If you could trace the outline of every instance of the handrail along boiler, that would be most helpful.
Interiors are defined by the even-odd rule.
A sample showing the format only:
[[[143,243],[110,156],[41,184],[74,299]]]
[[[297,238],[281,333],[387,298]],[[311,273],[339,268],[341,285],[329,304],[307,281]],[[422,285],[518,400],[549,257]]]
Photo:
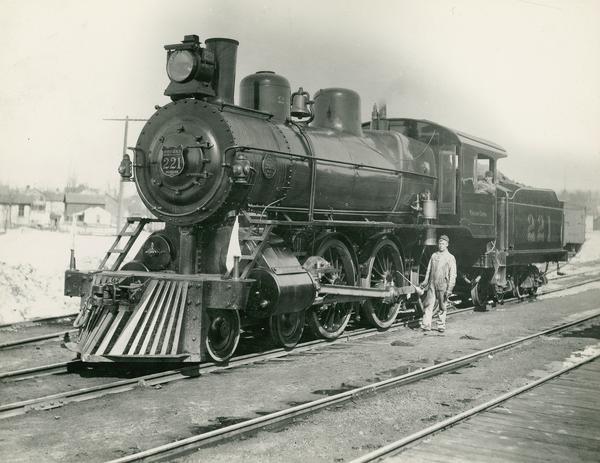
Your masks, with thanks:
[[[286,78],[264,70],[243,78],[239,105],[233,104],[238,41],[227,39],[208,39],[203,46],[193,34],[180,43],[166,46],[169,104],[159,107],[143,128],[131,157],[125,154],[119,170],[125,180],[134,180],[141,199],[157,219],[130,218],[97,271],[83,272],[72,268],[66,272],[65,294],[82,298],[78,336],[66,344],[86,361],[170,360],[179,362],[224,361],[233,355],[243,330],[267,330],[277,345],[293,348],[307,326],[315,336],[334,340],[343,332],[352,316],[381,330],[388,328],[411,298],[440,232],[448,235],[462,275],[456,291],[480,304],[507,291],[534,292],[544,278],[533,264],[566,259],[562,244],[562,205],[551,191],[527,188],[500,178],[495,163],[506,155],[502,147],[428,121],[390,118],[375,106],[371,123],[361,124],[360,96],[352,90],[337,88],[320,89],[312,99],[302,88],[292,94]],[[475,185],[481,169],[491,170],[499,183],[495,195],[479,193]],[[132,260],[123,262],[147,222],[164,222],[164,227],[151,233]],[[231,259],[236,246],[240,254]]]

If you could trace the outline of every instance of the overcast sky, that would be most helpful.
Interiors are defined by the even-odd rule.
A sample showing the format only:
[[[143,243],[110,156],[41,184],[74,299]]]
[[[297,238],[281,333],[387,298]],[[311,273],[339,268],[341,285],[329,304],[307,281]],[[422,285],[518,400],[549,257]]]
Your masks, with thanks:
[[[530,185],[560,189],[600,189],[600,0],[549,0],[311,1],[116,1],[0,0],[0,137],[0,182],[21,185],[63,187],[70,174],[98,188],[118,184],[117,168],[122,150],[122,123],[102,121],[107,117],[150,117],[154,105],[168,102],[162,94],[167,84],[164,44],[179,42],[185,34],[198,34],[200,38],[227,37],[239,40],[237,81],[256,70],[273,70],[288,78],[293,89],[301,86],[312,94],[320,88],[338,86],[354,89],[361,95],[363,119],[368,121],[373,102],[387,102],[388,116],[425,118],[495,142],[508,150],[509,158],[501,161],[500,169],[508,175]],[[133,124],[127,144],[134,146],[141,124]]]

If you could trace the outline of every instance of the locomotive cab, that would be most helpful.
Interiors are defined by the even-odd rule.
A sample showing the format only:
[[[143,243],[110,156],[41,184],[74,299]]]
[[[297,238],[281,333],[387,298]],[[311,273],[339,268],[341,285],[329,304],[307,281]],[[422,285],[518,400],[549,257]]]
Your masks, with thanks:
[[[459,225],[467,229],[472,238],[494,239],[496,222],[496,196],[491,190],[496,188],[496,172],[497,160],[506,157],[505,149],[488,141],[423,120],[405,119],[388,119],[387,123],[389,130],[397,131],[410,138],[419,140],[433,149],[436,161],[437,187],[436,196],[441,221],[450,225]],[[491,186],[486,190],[483,186],[485,173],[492,173]]]

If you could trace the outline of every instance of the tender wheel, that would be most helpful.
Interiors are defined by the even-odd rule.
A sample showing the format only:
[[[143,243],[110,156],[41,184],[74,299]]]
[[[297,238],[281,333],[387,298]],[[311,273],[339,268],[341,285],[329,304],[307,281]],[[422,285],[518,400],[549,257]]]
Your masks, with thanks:
[[[539,285],[547,284],[547,279],[536,266],[532,265],[529,268],[529,272],[534,284],[532,287],[528,288],[527,294],[532,298],[537,297],[537,293],[538,291]]]
[[[270,333],[273,341],[277,346],[283,347],[286,349],[291,349],[297,345],[303,333],[305,321],[305,311],[280,314],[270,317],[269,322]]]
[[[520,274],[514,275],[513,294],[521,301],[528,297],[534,298],[537,294],[539,281],[542,280],[542,283],[546,283],[543,280],[545,279],[537,267],[531,266],[524,270]]]
[[[401,286],[398,273],[403,273],[403,264],[399,249],[393,242],[388,239],[383,239],[373,248],[372,252],[365,264],[367,269],[367,278],[363,283],[366,287],[383,289],[392,286]],[[400,303],[387,303],[369,298],[363,305],[362,309],[362,313],[368,323],[379,330],[384,330],[389,328],[395,320],[401,305]]]
[[[501,305],[505,304],[504,303],[504,300],[506,296],[507,292],[512,291],[502,287],[497,287],[496,289],[496,293],[497,303]]]
[[[521,275],[517,274],[513,277],[512,286],[512,290],[513,296],[519,300],[520,301],[524,299],[524,295],[523,290],[520,285],[523,278]]]
[[[353,303],[330,303],[311,309],[308,313],[308,327],[315,336],[330,340],[336,339],[343,333],[350,319],[354,305]],[[326,239],[317,251],[317,255],[323,257],[332,267],[333,271],[325,274],[321,282],[325,284],[348,285],[354,285],[356,280],[356,271],[351,254],[344,243],[336,239]]]
[[[240,338],[240,333],[241,323],[238,311],[234,310],[229,310],[217,309],[208,312],[209,318],[209,325],[206,340],[206,347],[209,354],[212,359],[217,362],[225,362],[232,356],[236,349]]]
[[[475,310],[481,311],[486,310],[487,303],[490,293],[490,287],[487,281],[482,278],[480,278],[471,289],[471,298],[474,305]]]

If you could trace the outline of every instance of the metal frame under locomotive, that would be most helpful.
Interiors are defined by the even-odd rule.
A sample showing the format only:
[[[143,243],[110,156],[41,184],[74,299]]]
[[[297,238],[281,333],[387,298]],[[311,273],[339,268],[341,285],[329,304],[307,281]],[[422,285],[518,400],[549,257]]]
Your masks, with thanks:
[[[166,92],[174,101],[156,111],[139,137],[133,165],[126,157],[119,171],[130,180],[135,179],[141,198],[156,216],[164,219],[164,228],[151,233],[132,260],[124,262],[146,225],[159,220],[130,217],[96,272],[80,272],[73,267],[65,273],[65,295],[81,297],[81,312],[75,323],[80,333],[66,344],[86,361],[226,361],[234,353],[242,332],[261,334],[267,330],[276,344],[291,349],[301,338],[306,324],[315,336],[333,340],[342,334],[352,316],[383,331],[391,325],[399,312],[409,304],[441,232],[450,237],[450,249],[457,259],[460,277],[455,291],[462,300],[469,297],[479,306],[507,292],[534,292],[544,278],[533,264],[567,259],[562,246],[562,205],[552,191],[527,188],[500,178],[495,164],[507,154],[499,145],[426,121],[410,119],[388,119],[376,110],[370,123],[360,125],[360,102],[357,93],[343,89],[326,89],[314,103],[314,120],[311,126],[289,117],[289,106],[278,118],[276,105],[271,112],[233,105],[236,41],[214,38],[206,49],[200,47],[196,36],[187,36],[182,44],[166,46],[169,53],[184,52],[201,62],[196,80],[181,84],[172,81]],[[499,191],[489,196],[475,190],[478,168],[483,160],[496,178]],[[212,208],[192,201],[194,190],[214,198]],[[228,266],[227,253],[232,242],[239,244],[241,254]],[[371,192],[387,201],[386,207],[362,199]],[[345,202],[338,191],[350,191],[343,182],[352,182],[354,195]],[[308,103],[308,95],[301,90],[290,97]],[[332,106],[343,123],[329,117]],[[350,202],[373,205],[361,210]],[[329,205],[323,194],[335,195]],[[149,158],[151,152],[160,152],[160,158]],[[250,87],[266,78],[257,76]],[[157,163],[163,177],[155,177]]]

